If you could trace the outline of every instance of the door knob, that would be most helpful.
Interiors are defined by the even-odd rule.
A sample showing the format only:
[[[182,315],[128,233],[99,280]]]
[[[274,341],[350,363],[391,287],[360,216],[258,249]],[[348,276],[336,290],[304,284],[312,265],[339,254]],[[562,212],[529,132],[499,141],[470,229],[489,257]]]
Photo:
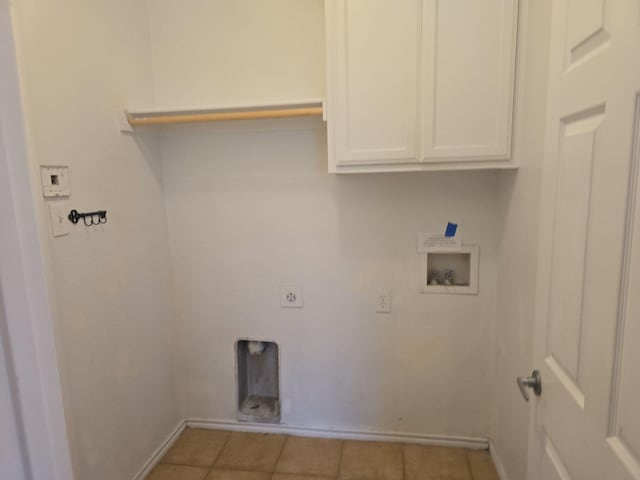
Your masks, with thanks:
[[[537,397],[542,393],[542,387],[541,376],[538,370],[533,370],[531,376],[527,377],[517,377],[517,383],[521,393],[527,403],[529,400],[529,394],[526,388],[531,388]]]

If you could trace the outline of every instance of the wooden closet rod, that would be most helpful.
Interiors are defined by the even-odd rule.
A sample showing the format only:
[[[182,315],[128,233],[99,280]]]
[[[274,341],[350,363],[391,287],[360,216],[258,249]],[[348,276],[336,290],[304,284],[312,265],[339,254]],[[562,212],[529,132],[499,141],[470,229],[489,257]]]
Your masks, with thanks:
[[[162,115],[138,116],[130,114],[127,115],[128,123],[132,126],[143,126],[173,124],[211,122],[218,121],[241,120],[264,119],[272,119],[292,117],[311,116],[323,115],[323,106],[316,107],[294,108],[284,108],[257,110],[217,112],[188,114]]]

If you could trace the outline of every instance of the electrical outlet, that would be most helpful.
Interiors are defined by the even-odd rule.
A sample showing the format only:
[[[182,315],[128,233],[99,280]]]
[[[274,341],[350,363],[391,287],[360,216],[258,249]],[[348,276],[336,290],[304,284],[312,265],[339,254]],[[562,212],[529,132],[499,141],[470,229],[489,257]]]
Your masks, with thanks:
[[[391,313],[391,301],[390,294],[389,290],[379,291],[377,296],[376,311],[378,313]]]
[[[298,287],[283,286],[281,289],[281,295],[280,304],[282,308],[302,308],[303,306],[302,289]]]

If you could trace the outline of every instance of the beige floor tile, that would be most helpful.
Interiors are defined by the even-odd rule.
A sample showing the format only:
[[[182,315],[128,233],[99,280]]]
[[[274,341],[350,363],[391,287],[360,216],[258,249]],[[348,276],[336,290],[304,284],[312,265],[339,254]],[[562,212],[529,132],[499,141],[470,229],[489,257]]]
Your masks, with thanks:
[[[178,440],[162,459],[160,463],[165,463],[206,467],[212,466],[217,457],[230,437],[230,432],[202,429],[189,429],[184,431]]]
[[[146,478],[146,480],[203,480],[208,471],[206,468],[178,465],[158,464]]]
[[[468,466],[465,449],[463,449],[418,445],[404,445],[405,475],[405,480],[472,480],[471,474]]]
[[[339,476],[340,480],[402,480],[403,476],[403,448],[401,444],[372,442],[366,442],[346,441],[344,444]]]
[[[215,465],[218,468],[235,469],[268,472],[272,472],[274,468],[286,439],[284,435],[233,432],[229,441],[220,455]]]
[[[309,475],[290,474],[284,473],[274,473],[270,480],[334,480],[335,477],[329,477]]]
[[[289,437],[286,442],[275,471],[281,473],[299,474],[332,477],[337,477],[340,461],[342,445],[342,440],[296,437]]]
[[[499,480],[499,477],[496,471],[492,460],[489,453],[487,451],[475,450],[467,450],[467,456],[473,476],[473,480]]]
[[[270,473],[238,470],[230,470],[214,468],[209,473],[205,480],[270,480]]]

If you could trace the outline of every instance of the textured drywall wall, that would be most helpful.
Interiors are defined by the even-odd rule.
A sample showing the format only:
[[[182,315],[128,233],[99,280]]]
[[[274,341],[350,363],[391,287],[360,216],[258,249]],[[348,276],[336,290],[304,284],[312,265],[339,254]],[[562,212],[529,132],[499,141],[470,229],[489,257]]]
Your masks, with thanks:
[[[158,106],[219,106],[317,98],[324,97],[324,0],[233,0],[187,1],[149,0],[149,13]]]
[[[236,418],[234,343],[239,336],[272,339],[281,345],[282,423],[306,426],[486,437],[490,421],[489,391],[492,354],[491,334],[495,311],[495,262],[497,239],[497,176],[494,172],[328,176],[325,128],[321,121],[291,120],[172,128],[161,141],[175,293],[181,388],[188,417],[232,420]],[[150,0],[150,26],[158,105],[229,104],[324,96],[323,52],[324,32],[323,2],[291,0],[224,2]],[[420,291],[426,260],[417,253],[417,233],[443,230],[448,220],[459,221],[466,242],[480,245],[480,296],[424,295]],[[303,287],[304,309],[280,309],[280,285]],[[391,290],[392,314],[375,314],[376,298],[379,289]]]
[[[65,405],[70,421],[76,478],[98,480],[132,478],[175,427],[181,416],[177,405],[171,349],[172,307],[170,301],[169,254],[161,170],[153,141],[122,135],[115,126],[114,113],[136,99],[153,103],[153,82],[146,2],[142,0],[53,1],[45,0],[22,0],[15,5],[17,37],[32,168],[37,169],[39,164],[69,165],[72,194],[64,206],[83,211],[108,210],[108,223],[99,227],[71,226],[71,235],[53,239],[50,234],[48,219],[43,218],[45,241],[50,242],[54,279],[61,348],[60,361],[67,386]]]
[[[234,342],[241,337],[275,340],[281,347],[282,423],[307,426],[449,435],[486,436],[490,418],[489,397],[492,325],[495,312],[496,174],[492,172],[334,176],[326,173],[326,137],[319,120],[316,128],[286,130],[254,127],[244,131],[181,133],[163,138],[162,149],[182,369],[180,375],[190,417],[235,420]],[[480,246],[480,294],[476,296],[428,295],[419,292],[425,272],[425,258],[417,253],[417,233],[443,230],[447,220],[459,221],[466,241]],[[280,285],[303,287],[304,309],[280,309]],[[392,314],[376,314],[376,297],[379,289],[391,290]]]

